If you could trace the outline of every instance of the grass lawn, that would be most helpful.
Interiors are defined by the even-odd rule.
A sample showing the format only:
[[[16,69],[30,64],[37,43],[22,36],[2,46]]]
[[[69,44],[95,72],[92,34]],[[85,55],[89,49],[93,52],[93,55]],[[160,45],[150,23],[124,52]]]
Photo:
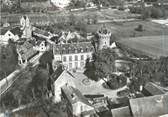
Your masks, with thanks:
[[[129,47],[130,48],[140,51],[144,52],[145,53],[150,56],[155,57],[168,56],[168,35],[164,35],[166,36],[148,36],[140,37],[130,38],[118,40],[118,42],[124,45]]]

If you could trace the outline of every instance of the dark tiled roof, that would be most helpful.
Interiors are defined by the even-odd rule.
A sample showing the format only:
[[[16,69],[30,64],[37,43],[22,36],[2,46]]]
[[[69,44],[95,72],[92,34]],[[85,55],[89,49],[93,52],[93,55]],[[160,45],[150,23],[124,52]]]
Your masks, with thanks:
[[[124,107],[113,109],[111,110],[112,114],[112,117],[132,117],[131,114],[130,110],[128,106],[125,107]]]
[[[54,53],[55,55],[60,54],[65,54],[78,53],[82,53],[89,52],[93,51],[93,47],[91,43],[89,42],[84,42],[80,43],[75,43],[65,44],[59,45],[55,45],[53,49],[54,49]]]
[[[65,94],[68,99],[71,103],[72,104],[73,104],[79,101],[85,103],[87,105],[92,106],[88,101],[82,94],[79,90],[74,88],[70,86],[65,85],[61,88],[62,90]]]
[[[15,27],[16,28],[12,28],[10,31],[15,35],[20,35],[22,33],[20,27]]]
[[[168,113],[168,94],[164,94],[166,95],[159,95],[146,97],[142,98],[130,99],[130,105],[131,111],[133,115],[133,117],[157,117],[161,115],[163,115],[167,113]]]
[[[40,28],[34,28],[36,29],[32,32],[35,33],[48,37],[50,35],[49,32],[48,32],[44,30],[38,29]]]
[[[151,93],[148,95],[153,95],[151,96],[156,95],[160,95],[166,93],[160,88],[156,86],[158,85],[153,84],[155,83],[150,82],[148,83],[144,86],[144,88],[143,92],[145,96],[145,91],[147,93]]]
[[[8,27],[7,27],[0,29],[0,34],[3,35],[9,30],[10,31],[15,35],[19,35],[21,33],[20,26],[10,27],[12,26]]]
[[[30,58],[38,53],[39,52],[33,49],[33,44],[28,41],[27,41],[25,42],[23,43],[25,44],[18,46],[19,52],[22,56],[23,58],[32,59]]]

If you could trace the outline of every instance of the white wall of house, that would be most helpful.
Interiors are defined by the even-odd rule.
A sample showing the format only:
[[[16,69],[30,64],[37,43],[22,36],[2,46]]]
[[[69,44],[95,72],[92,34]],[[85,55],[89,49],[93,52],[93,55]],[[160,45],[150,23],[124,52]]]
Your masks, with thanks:
[[[53,68],[55,69],[57,67],[56,64],[57,61],[62,61],[63,65],[67,68],[66,69],[70,70],[75,69],[83,69],[85,65],[86,59],[88,58],[92,58],[92,52],[87,52],[89,53],[79,53],[67,54],[59,55],[61,54],[57,55],[54,55]]]
[[[84,103],[79,101],[80,102],[75,103],[71,106],[73,106],[73,115],[78,116],[80,116],[82,112],[85,112],[94,110],[94,107],[88,105]],[[89,117],[89,115],[87,116]],[[86,115],[85,117],[87,117]]]
[[[61,101],[61,87],[67,84],[70,86],[74,87],[75,89],[76,87],[74,81],[75,80],[72,76],[68,74],[66,70],[63,71],[63,72],[59,77],[54,83],[54,91],[55,95],[54,96],[54,100],[52,100],[56,103]]]
[[[47,46],[45,46],[45,41],[42,41],[40,44],[40,45],[34,47],[34,49],[38,51],[43,52],[47,50]]]
[[[14,35],[9,29],[4,35],[0,35],[0,42],[2,43],[6,43],[7,44],[9,39],[13,39],[11,40],[16,41],[20,38],[19,37],[18,35]]]

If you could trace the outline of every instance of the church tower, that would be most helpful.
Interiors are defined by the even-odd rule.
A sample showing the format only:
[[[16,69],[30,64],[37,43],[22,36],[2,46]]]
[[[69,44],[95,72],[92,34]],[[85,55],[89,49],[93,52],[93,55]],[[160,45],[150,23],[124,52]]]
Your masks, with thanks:
[[[111,31],[108,29],[107,28],[104,24],[97,32],[98,36],[98,49],[100,50],[104,48],[110,47],[110,43]]]
[[[26,16],[22,16],[22,18],[20,20],[21,29],[23,32],[22,38],[31,38],[32,36],[32,29],[29,18]]]

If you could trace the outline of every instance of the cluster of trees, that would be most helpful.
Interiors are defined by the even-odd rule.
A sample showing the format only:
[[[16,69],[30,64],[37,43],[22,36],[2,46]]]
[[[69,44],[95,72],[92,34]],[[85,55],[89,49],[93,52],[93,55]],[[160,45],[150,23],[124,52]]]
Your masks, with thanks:
[[[10,40],[9,41],[7,46],[3,46],[3,44],[0,48],[0,79],[4,78],[5,77],[9,74],[15,70],[18,64],[18,55],[16,50],[16,46],[15,43]]]
[[[20,73],[20,79],[14,84],[13,88],[9,91],[8,91],[6,96],[2,98],[2,100],[0,103],[3,108],[4,105],[7,109],[8,108],[12,106],[12,108],[15,108],[19,106],[24,104],[28,104],[34,102],[39,102],[44,112],[45,114],[46,112],[47,117],[50,117],[49,112],[50,114],[50,110],[48,110],[48,107],[52,107],[55,105],[52,105],[51,101],[49,98],[49,94],[52,95],[50,94],[54,95],[53,92],[52,78],[50,77],[53,73],[52,64],[53,56],[52,51],[46,51],[41,57],[39,61],[39,65],[34,67],[33,68],[32,64],[28,64],[28,65],[24,71]]]
[[[114,64],[114,62],[117,56],[115,52],[112,49],[108,48],[106,49],[104,49],[100,50],[93,54],[93,58],[92,59],[94,60],[90,61],[88,58],[86,61],[85,67],[86,69],[84,73],[90,78],[93,80],[98,81],[99,79],[103,79],[109,77],[112,73],[113,72],[115,71]]]
[[[130,10],[131,13],[135,13],[142,14],[142,18],[144,19],[151,18],[160,18],[165,17],[165,13],[163,11],[165,10],[163,10],[159,7],[158,7],[152,6],[154,7],[144,8],[143,9],[140,7],[131,7]]]
[[[97,7],[98,5],[99,10],[101,7],[101,5],[107,7],[115,5],[123,5],[123,1],[121,0],[91,0],[91,2],[93,2]],[[75,8],[85,8],[88,1],[86,0],[71,0],[70,5],[69,3],[69,7],[70,9]]]
[[[16,12],[20,10],[21,6],[20,7],[21,3],[20,5],[20,0],[2,0],[1,3],[2,7],[1,5],[1,11],[4,12],[2,11],[7,12],[11,12],[9,13],[13,12]]]
[[[161,57],[160,59],[154,60],[140,61],[136,61],[134,62],[130,72],[130,78],[131,76],[133,80],[135,85],[134,86],[144,85],[148,82],[150,81],[151,82],[156,82],[160,83],[161,86],[168,86],[168,64],[167,66],[168,61],[168,57]]]

